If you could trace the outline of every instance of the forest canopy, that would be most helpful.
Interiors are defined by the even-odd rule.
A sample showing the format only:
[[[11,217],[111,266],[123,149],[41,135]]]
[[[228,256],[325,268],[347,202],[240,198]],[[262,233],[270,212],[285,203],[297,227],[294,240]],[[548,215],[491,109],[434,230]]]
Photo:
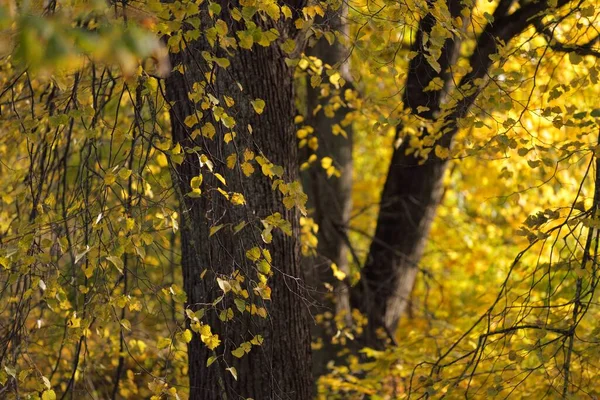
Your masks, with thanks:
[[[121,0],[10,0],[0,3],[0,399],[196,399],[599,398],[600,308],[597,299],[600,233],[600,0]]]

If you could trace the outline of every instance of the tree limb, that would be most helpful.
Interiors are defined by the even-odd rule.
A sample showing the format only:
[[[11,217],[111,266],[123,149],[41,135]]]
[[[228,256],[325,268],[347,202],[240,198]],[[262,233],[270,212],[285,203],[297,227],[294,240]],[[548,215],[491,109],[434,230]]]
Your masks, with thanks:
[[[533,25],[534,25],[538,33],[540,33],[546,40],[551,49],[558,52],[573,53],[583,56],[589,56],[600,57],[600,51],[593,48],[594,45],[600,43],[600,35],[598,35],[584,44],[578,45],[571,45],[562,43],[555,39],[552,30],[542,24],[541,20],[536,20]]]

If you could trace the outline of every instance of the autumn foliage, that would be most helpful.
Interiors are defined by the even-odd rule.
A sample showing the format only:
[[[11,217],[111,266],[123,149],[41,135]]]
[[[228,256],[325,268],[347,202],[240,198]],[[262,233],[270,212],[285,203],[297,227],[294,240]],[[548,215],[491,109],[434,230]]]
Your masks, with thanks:
[[[595,398],[600,396],[598,278],[600,219],[600,77],[600,3],[596,0],[359,0],[295,1],[259,0],[9,1],[0,4],[0,399],[188,399],[533,398]]]

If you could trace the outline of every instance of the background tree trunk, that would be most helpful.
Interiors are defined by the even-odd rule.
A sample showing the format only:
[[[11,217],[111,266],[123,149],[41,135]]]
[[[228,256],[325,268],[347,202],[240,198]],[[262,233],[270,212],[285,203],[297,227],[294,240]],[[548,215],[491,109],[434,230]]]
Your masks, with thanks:
[[[381,345],[382,334],[378,330],[383,327],[383,336],[393,336],[401,316],[406,308],[415,280],[427,237],[443,191],[443,179],[449,160],[439,158],[432,151],[426,161],[407,153],[409,138],[404,138],[400,146],[394,151],[382,195],[376,230],[362,276],[363,282],[354,288],[352,295],[352,306],[360,309],[369,319],[369,326],[365,338],[368,344],[374,346]],[[493,15],[493,22],[489,22],[477,39],[477,43],[469,59],[470,72],[466,74],[452,92],[453,99],[446,97],[451,90],[452,68],[457,59],[460,42],[458,37],[446,41],[439,59],[440,69],[437,73],[425,58],[428,52],[423,43],[423,35],[429,35],[436,22],[433,14],[428,14],[421,20],[413,47],[417,55],[410,61],[406,87],[403,98],[404,106],[414,114],[431,121],[441,118],[443,133],[431,147],[439,146],[449,149],[458,130],[457,125],[459,119],[465,117],[483,87],[477,80],[485,80],[492,61],[489,57],[497,53],[499,40],[506,43],[526,29],[533,21],[541,18],[539,14],[549,7],[546,1],[527,3],[509,15],[513,0],[500,0]],[[461,1],[447,0],[446,4],[452,17],[459,17],[462,6]],[[437,77],[443,81],[443,89],[439,91],[424,91],[430,81]],[[557,6],[565,5],[567,0],[561,0]],[[399,135],[404,127],[400,126],[396,129]],[[429,132],[423,132],[424,138]]]
[[[209,67],[200,54],[202,50],[211,50],[200,38],[183,52],[171,55],[173,65],[184,64],[185,74],[173,72],[166,81],[167,97],[172,103],[171,113],[173,140],[186,148],[197,146],[197,151],[186,154],[183,162],[174,169],[173,176],[179,192],[183,274],[188,308],[194,311],[206,307],[206,313],[202,320],[220,337],[221,344],[214,352],[208,349],[195,333],[188,349],[189,361],[190,399],[235,399],[239,398],[272,399],[309,399],[312,394],[310,327],[299,257],[299,227],[297,210],[284,207],[280,191],[272,189],[272,180],[262,174],[259,165],[250,177],[245,177],[238,165],[230,170],[225,164],[226,157],[235,153],[241,161],[245,148],[264,155],[269,161],[284,168],[283,180],[288,183],[297,179],[297,148],[293,120],[295,113],[293,90],[293,72],[284,62],[284,55],[276,42],[266,47],[256,45],[250,50],[239,49],[230,60],[231,64],[227,69],[215,68],[214,87],[207,82],[207,91],[224,103],[224,95],[230,96],[236,104],[226,111],[236,119],[236,138],[227,145],[223,136],[230,131],[212,117],[206,117],[199,123],[212,122],[216,128],[216,134],[212,140],[199,136],[194,140],[190,135],[191,130],[183,121],[197,110],[187,96],[194,83],[204,81]],[[270,301],[258,296],[251,288],[257,280],[256,266],[246,257],[246,251],[256,245],[271,251],[273,276],[267,281],[272,290]],[[214,307],[209,305],[224,293],[217,283],[217,277],[230,280],[238,270],[245,279],[241,288],[247,288],[249,295],[244,304],[266,307],[269,315],[264,319],[247,311],[239,312],[231,291]],[[263,243],[260,236],[261,220],[278,211],[291,224],[292,234],[288,236],[275,229],[271,245]],[[239,360],[230,352],[256,335],[264,337],[262,346],[255,346]],[[201,165],[199,153],[207,155],[214,164],[214,170],[226,178],[227,186],[220,183]],[[201,173],[205,176],[200,199],[185,196],[190,190],[190,180]],[[216,187],[245,195],[245,206],[233,206],[228,199],[216,191]],[[258,98],[264,100],[267,105],[261,115],[255,112],[250,102]],[[280,22],[276,27],[283,37],[290,34],[292,22]],[[218,314],[232,307],[235,314],[234,320],[223,322]],[[244,220],[249,224],[236,234],[231,228]],[[211,236],[210,228],[222,224],[230,224]],[[223,354],[209,368],[206,364],[209,357]],[[226,18],[230,27],[241,29],[231,18]],[[237,379],[228,371],[229,367],[236,367]]]
[[[341,176],[328,176],[319,161],[302,173],[303,186],[309,198],[309,208],[314,211],[312,216],[319,227],[317,255],[310,258],[311,285],[316,288],[317,306],[313,313],[320,314],[328,312],[345,324],[350,325],[351,319],[348,287],[332,275],[331,263],[335,263],[339,269],[345,273],[349,273],[347,237],[347,225],[351,216],[352,202],[353,161],[352,156],[352,125],[343,123],[350,110],[347,106],[340,107],[329,116],[322,107],[316,114],[312,112],[320,106],[325,108],[333,97],[338,95],[344,100],[344,90],[350,87],[351,79],[349,71],[349,50],[339,39],[339,35],[332,45],[323,36],[307,51],[307,55],[319,58],[322,62],[338,69],[347,84],[326,96],[322,95],[320,86],[313,88],[307,78],[307,124],[313,127],[319,144],[316,154],[319,160],[328,157],[332,158],[336,168],[341,171]],[[332,344],[331,340],[338,330],[335,320],[329,319],[314,327],[314,336],[322,339],[322,347],[313,353],[314,374],[318,376],[325,372],[327,362],[334,359],[339,347]],[[348,37],[349,31],[347,22],[348,6],[343,2],[337,10],[328,9],[324,17],[317,20],[317,24],[322,24],[324,30],[339,34],[344,38]],[[346,138],[341,134],[333,134],[335,125],[342,126],[346,133]],[[333,286],[333,293],[326,293],[325,283]]]

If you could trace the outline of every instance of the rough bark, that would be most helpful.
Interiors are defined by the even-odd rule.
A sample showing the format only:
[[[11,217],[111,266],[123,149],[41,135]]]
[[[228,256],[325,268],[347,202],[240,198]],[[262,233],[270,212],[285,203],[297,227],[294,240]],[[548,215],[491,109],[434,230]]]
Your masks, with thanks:
[[[350,218],[352,206],[352,175],[353,171],[352,152],[352,125],[343,126],[344,120],[350,109],[344,106],[336,109],[333,116],[327,116],[323,109],[313,115],[318,106],[326,107],[330,102],[332,95],[322,96],[320,87],[314,88],[307,81],[307,123],[314,128],[319,144],[316,154],[319,160],[325,157],[333,158],[335,167],[342,173],[339,177],[334,176],[328,177],[326,171],[317,163],[302,173],[303,186],[309,198],[309,208],[313,210],[312,216],[319,227],[317,256],[309,259],[312,286],[316,288],[316,294],[317,306],[313,312],[317,314],[328,312],[349,324],[351,320],[348,287],[332,276],[331,263],[335,263],[341,271],[348,273],[347,225]],[[351,81],[348,62],[349,50],[338,38],[330,45],[323,36],[307,53],[320,59],[323,63],[337,68],[347,84],[334,94],[343,97],[344,90],[349,87]],[[335,353],[340,349],[331,344],[331,339],[337,332],[336,320],[328,319],[323,324],[314,326],[314,335],[323,339],[323,347],[313,353],[314,375],[324,374],[327,362],[335,358]],[[318,23],[331,32],[339,32],[344,37],[348,37],[347,12],[347,4],[343,3],[337,10],[328,9],[325,15]],[[333,133],[333,128],[336,124],[344,127],[347,137]],[[333,287],[333,293],[327,293],[325,282]]]
[[[284,55],[276,42],[267,47],[255,45],[251,50],[240,50],[228,57],[231,64],[226,70],[214,68],[214,84],[207,84],[207,91],[224,103],[224,94],[234,99],[236,104],[228,111],[236,120],[236,138],[227,145],[223,139],[229,131],[206,112],[201,124],[211,120],[218,131],[212,140],[199,136],[193,140],[190,135],[192,130],[182,122],[197,110],[187,96],[193,83],[202,81],[210,69],[199,53],[210,48],[200,38],[183,52],[171,55],[173,65],[184,64],[185,74],[173,72],[166,81],[167,98],[172,102],[171,115],[173,140],[186,148],[197,146],[197,152],[208,156],[214,164],[214,170],[226,178],[227,186],[220,184],[200,163],[199,154],[193,152],[185,155],[184,162],[174,168],[173,177],[179,193],[183,275],[188,307],[194,311],[204,307],[207,311],[202,320],[220,337],[221,344],[214,353],[201,342],[197,333],[188,346],[190,390],[190,399],[309,399],[312,394],[310,327],[300,266],[298,233],[299,227],[297,210],[284,208],[281,192],[272,190],[272,180],[261,174],[259,165],[253,175],[246,177],[238,167],[230,169],[225,166],[226,157],[237,152],[240,159],[245,148],[267,157],[272,163],[284,167],[283,180],[290,182],[297,179],[297,151],[294,123],[293,71],[284,63]],[[236,269],[244,276],[249,295],[246,304],[254,303],[267,309],[267,319],[237,310],[231,292],[213,308],[210,304],[224,293],[215,278],[230,278]],[[251,283],[258,280],[255,266],[244,253],[254,246],[268,248],[272,256],[271,300],[264,300],[253,292]],[[278,211],[292,226],[291,237],[275,229],[272,242],[269,246],[262,242],[259,229],[262,219]],[[230,352],[259,333],[265,341],[238,360]],[[247,205],[235,207],[221,194],[216,191],[216,187],[244,194]],[[190,190],[190,180],[201,173],[204,177],[203,194],[198,199],[185,196]],[[234,319],[225,323],[219,319],[219,312],[229,307],[236,311]],[[260,116],[255,112],[250,102],[257,98],[264,99],[266,107]],[[284,38],[291,33],[291,23],[281,21],[275,26]],[[243,221],[249,225],[234,235],[232,227]],[[231,223],[211,236],[209,227]],[[208,358],[214,354],[221,355],[210,367],[206,366]],[[240,27],[231,19],[226,19],[232,30]],[[237,371],[237,381],[227,369],[234,366]],[[223,2],[223,10],[227,13],[227,4]]]
[[[352,303],[370,318],[366,339],[370,345],[380,345],[382,337],[377,331],[382,327],[384,335],[393,336],[401,316],[405,310],[413,287],[427,237],[443,191],[442,183],[449,160],[437,158],[432,151],[426,161],[407,153],[409,138],[405,138],[393,154],[381,199],[376,231],[363,272],[363,282],[352,292]],[[432,147],[439,145],[449,149],[457,132],[457,121],[466,115],[483,87],[473,84],[480,79],[485,79],[492,61],[489,57],[497,53],[499,41],[507,42],[525,30],[548,6],[546,1],[529,3],[509,14],[513,0],[501,0],[493,14],[494,22],[489,22],[478,38],[476,46],[469,59],[470,72],[463,77],[456,88],[452,90],[453,99],[449,112],[441,112],[452,81],[451,68],[458,56],[458,38],[447,40],[438,61],[441,66],[440,73],[436,72],[425,59],[426,51],[422,43],[423,35],[430,32],[435,23],[435,18],[429,13],[421,20],[413,49],[418,54],[410,62],[406,87],[403,98],[404,106],[414,114],[432,121],[444,117],[444,134],[436,140]],[[444,83],[444,89],[440,91],[423,91],[434,77],[440,77]],[[453,16],[460,15],[461,1],[448,0],[448,7]],[[419,105],[429,110],[419,112]],[[568,3],[564,0],[558,6]],[[399,125],[398,132],[403,130]]]

